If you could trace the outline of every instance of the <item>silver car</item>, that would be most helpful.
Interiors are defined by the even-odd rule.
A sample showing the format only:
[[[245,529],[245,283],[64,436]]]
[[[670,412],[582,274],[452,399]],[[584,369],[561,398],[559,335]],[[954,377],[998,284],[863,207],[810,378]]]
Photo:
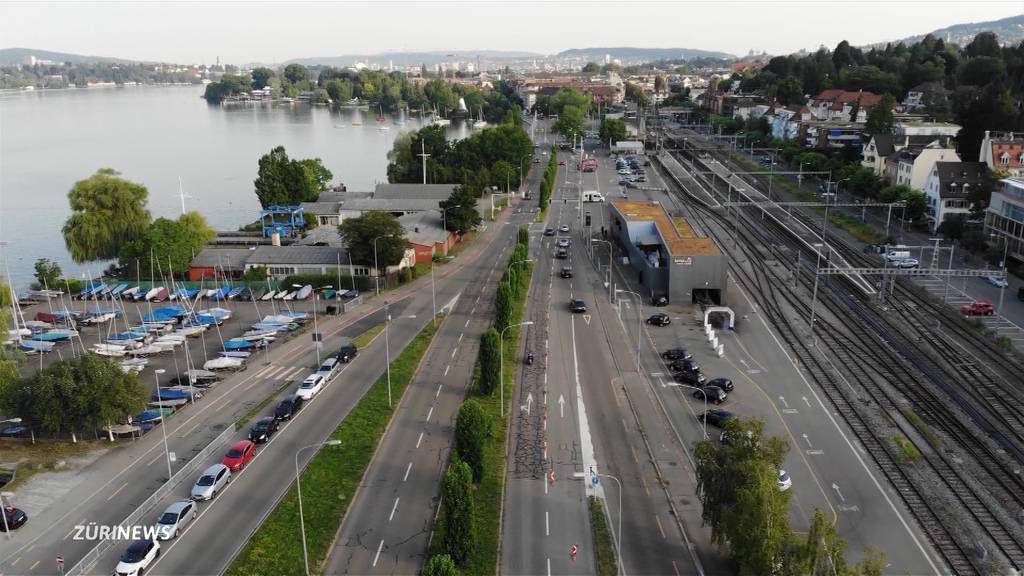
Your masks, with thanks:
[[[559,238],[557,242],[557,246],[560,247],[566,247],[566,248],[570,246],[570,240],[567,238]]]
[[[170,505],[160,517],[154,527],[156,532],[156,538],[159,540],[169,540],[178,536],[181,530],[191,522],[197,515],[196,504],[188,500],[176,502]]]
[[[218,463],[207,468],[196,482],[191,491],[191,500],[209,500],[213,498],[219,490],[225,486],[230,481],[231,473],[229,468],[222,463]]]

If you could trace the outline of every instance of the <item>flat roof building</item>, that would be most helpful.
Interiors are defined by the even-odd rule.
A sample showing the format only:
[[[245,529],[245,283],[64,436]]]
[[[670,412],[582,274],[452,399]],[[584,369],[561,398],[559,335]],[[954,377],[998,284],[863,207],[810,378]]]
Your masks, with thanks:
[[[638,280],[652,300],[665,296],[670,303],[684,304],[701,303],[725,304],[726,280],[726,260],[716,243],[711,239],[697,234],[685,219],[671,217],[659,202],[628,200],[612,200],[611,205],[611,235],[627,254],[630,266],[638,275]]]

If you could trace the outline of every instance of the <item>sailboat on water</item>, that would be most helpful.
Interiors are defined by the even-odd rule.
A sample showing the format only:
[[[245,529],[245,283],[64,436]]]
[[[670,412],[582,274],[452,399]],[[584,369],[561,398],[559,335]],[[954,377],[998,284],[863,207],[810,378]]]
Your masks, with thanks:
[[[385,116],[383,114],[382,104],[379,104],[379,113],[376,118],[376,122],[378,123],[378,130],[382,131],[386,131],[390,129],[390,127],[384,124],[386,120]]]
[[[480,107],[480,116],[471,126],[475,129],[483,128],[487,126],[488,124],[483,117],[482,107]]]

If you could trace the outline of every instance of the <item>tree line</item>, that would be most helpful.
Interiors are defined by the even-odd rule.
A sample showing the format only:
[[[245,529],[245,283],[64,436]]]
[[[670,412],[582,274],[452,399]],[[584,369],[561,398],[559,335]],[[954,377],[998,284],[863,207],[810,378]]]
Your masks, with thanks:
[[[30,66],[9,65],[0,67],[0,89],[12,89],[30,86],[42,88],[63,88],[71,86],[83,88],[90,82],[112,82],[118,84],[130,83],[151,84],[198,84],[202,81],[197,75],[198,69],[190,67],[182,69],[178,66],[142,63],[123,63],[103,62],[79,63],[64,62],[56,64],[37,64]]]
[[[953,121],[964,127],[957,137],[961,157],[977,158],[985,130],[1024,131],[1024,109],[1019,105],[1024,96],[1024,42],[1014,46],[1000,46],[995,33],[982,32],[963,48],[930,35],[909,46],[901,43],[865,50],[851,46],[845,39],[832,50],[821,48],[812,54],[773,57],[762,70],[750,70],[732,77],[743,92],[764,89],[768,96],[786,104],[802,104],[807,94],[812,96],[829,87],[854,91],[861,90],[903,98],[911,88],[925,86],[924,112],[940,120]]]

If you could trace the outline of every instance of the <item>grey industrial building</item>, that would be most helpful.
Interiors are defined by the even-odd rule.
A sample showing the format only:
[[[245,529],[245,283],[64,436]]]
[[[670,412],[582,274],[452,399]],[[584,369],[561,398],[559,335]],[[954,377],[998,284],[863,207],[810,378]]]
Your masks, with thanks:
[[[659,202],[629,200],[615,200],[610,203],[611,223],[611,235],[627,255],[630,267],[637,273],[639,282],[652,300],[665,296],[670,303],[682,304],[705,303],[725,305],[726,283],[726,261],[721,251],[712,239],[697,235],[685,219],[671,217]]]

